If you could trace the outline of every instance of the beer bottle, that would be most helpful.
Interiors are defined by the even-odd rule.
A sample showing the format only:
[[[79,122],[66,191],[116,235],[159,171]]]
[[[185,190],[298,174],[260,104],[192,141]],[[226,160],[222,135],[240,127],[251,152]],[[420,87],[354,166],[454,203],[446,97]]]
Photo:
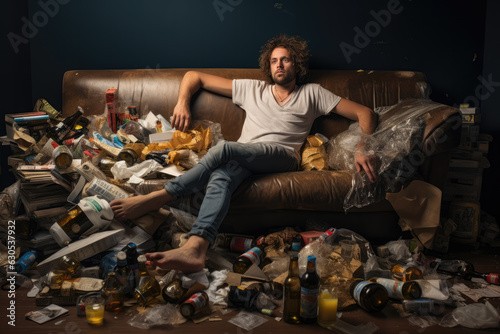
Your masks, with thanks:
[[[59,122],[56,126],[52,127],[47,130],[47,137],[53,139],[57,144],[61,145],[66,138],[64,138],[68,135],[75,125],[82,114],[83,116],[83,110],[78,106],[78,110],[72,115]]]
[[[105,301],[105,310],[112,311],[118,311],[122,309],[125,299],[125,294],[123,290],[123,286],[117,276],[117,272],[109,272],[106,277],[101,293],[101,294]]]
[[[316,272],[316,256],[309,255],[307,259],[307,263],[306,272],[302,276],[300,280],[301,289],[300,302],[300,322],[305,323],[314,323],[317,321],[318,309],[318,304],[320,281],[318,274]]]
[[[146,263],[147,259],[145,256],[146,255],[139,255],[137,259],[138,263],[138,269],[137,286],[138,286],[141,279],[141,277],[148,276],[149,276],[149,274]]]
[[[265,256],[265,252],[262,240],[264,239],[262,238],[258,240],[257,245],[241,255],[237,259],[233,265],[233,270],[235,273],[244,274],[254,263],[258,266],[261,263]]]
[[[138,302],[142,306],[146,306],[150,304],[155,300],[157,296],[159,296],[162,290],[163,281],[158,281],[152,276],[148,274],[143,274],[145,275],[141,275],[140,281],[138,287],[134,291],[134,296]]]
[[[422,291],[421,287],[418,283],[414,281],[410,281],[404,282],[392,279],[382,278],[375,278],[370,280],[377,283],[382,285],[387,291],[390,298],[401,300],[408,299],[417,299],[421,297]]]
[[[208,303],[209,299],[207,294],[203,291],[194,294],[180,306],[180,311],[181,315],[187,318],[192,316],[197,313],[204,307],[209,304]]]
[[[186,293],[187,289],[182,287],[182,280],[178,278],[176,278],[166,285],[165,285],[161,291],[162,296],[165,301],[171,303],[175,304],[179,304],[182,298]]]
[[[299,323],[300,321],[301,288],[300,282],[298,262],[298,256],[294,254],[290,256],[290,262],[289,266],[288,275],[284,282],[283,309],[283,318],[285,322],[292,323]]]
[[[302,240],[301,236],[296,236],[292,238],[291,251],[292,252],[298,253],[301,250],[302,246]]]
[[[356,303],[364,309],[369,312],[376,312],[382,310],[386,305],[388,301],[388,293],[385,287],[380,284],[373,282],[357,279],[352,282],[350,286],[350,293]]]
[[[414,266],[408,265],[399,264],[395,264],[391,269],[391,274],[393,279],[400,281],[409,281],[413,280],[422,279],[423,277],[421,270]]]
[[[257,245],[255,239],[238,236],[232,236],[229,242],[229,247],[230,251],[235,252],[246,252]]]
[[[138,269],[139,265],[138,260],[139,253],[138,255],[136,244],[131,242],[125,246],[122,250],[126,253],[127,263],[133,275],[129,276],[130,280],[129,285],[132,289],[136,287],[138,282]]]
[[[114,269],[114,271],[117,275],[117,277],[123,287],[123,290],[126,295],[132,294],[132,290],[130,284],[130,280],[129,276],[132,274],[131,271],[130,267],[128,266],[127,261],[126,253],[122,251],[120,251],[117,255],[117,264]]]
[[[482,273],[475,271],[473,264],[462,260],[455,259],[451,260],[445,260],[435,261],[431,263],[431,267],[437,267],[437,271],[441,273],[457,276],[470,281],[473,277],[477,278],[481,278],[491,284],[499,285],[499,274],[495,273]]]
[[[74,256],[70,255],[64,255],[59,261],[58,268],[66,271],[73,277],[77,276],[81,268],[81,264],[80,263]]]

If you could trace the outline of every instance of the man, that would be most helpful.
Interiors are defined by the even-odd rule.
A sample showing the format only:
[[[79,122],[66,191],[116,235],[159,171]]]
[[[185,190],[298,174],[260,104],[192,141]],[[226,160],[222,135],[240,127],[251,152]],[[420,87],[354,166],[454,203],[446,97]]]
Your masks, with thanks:
[[[333,112],[357,121],[365,134],[373,133],[376,126],[376,118],[372,110],[356,103],[339,97],[316,84],[298,85],[306,73],[309,54],[306,42],[297,37],[280,35],[268,41],[261,50],[260,65],[272,83],[255,80],[233,80],[194,71],[187,72],[180,85],[178,101],[173,113],[172,125],[183,132],[188,129],[191,118],[189,106],[191,97],[201,88],[230,98],[247,112],[241,135],[237,142],[224,142],[213,147],[200,162],[186,173],[167,183],[164,189],[142,196],[138,196],[110,202],[117,219],[129,219],[138,217],[150,211],[158,209],[175,198],[191,194],[196,189],[205,189],[205,195],[197,219],[190,232],[188,241],[180,248],[164,252],[149,253],[145,255],[154,266],[186,272],[195,272],[203,269],[207,250],[214,241],[217,231],[229,208],[232,193],[244,179],[253,174],[295,171],[299,165],[299,150],[310,130],[314,120],[319,116]],[[371,181],[375,181],[374,157],[364,154],[361,143],[355,158],[356,170],[365,172]]]

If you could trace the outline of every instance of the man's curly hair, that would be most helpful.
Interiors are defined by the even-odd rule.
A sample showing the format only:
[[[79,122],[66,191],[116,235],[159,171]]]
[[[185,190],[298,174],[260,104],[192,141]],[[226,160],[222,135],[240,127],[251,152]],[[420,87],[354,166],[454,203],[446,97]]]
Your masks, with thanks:
[[[278,47],[286,48],[290,53],[296,72],[297,83],[299,84],[304,82],[308,72],[308,63],[310,56],[310,52],[308,48],[307,42],[298,36],[289,36],[281,34],[266,42],[261,48],[260,52],[259,63],[261,69],[269,79],[273,83],[272,77],[270,61],[273,50]]]

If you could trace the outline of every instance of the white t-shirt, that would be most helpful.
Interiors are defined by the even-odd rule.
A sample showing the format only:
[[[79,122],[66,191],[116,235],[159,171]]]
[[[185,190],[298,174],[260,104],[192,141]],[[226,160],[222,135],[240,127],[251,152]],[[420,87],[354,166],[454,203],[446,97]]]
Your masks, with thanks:
[[[232,101],[246,111],[246,118],[244,122],[241,135],[237,142],[248,143],[266,142],[281,145],[288,149],[293,151],[296,157],[300,156],[300,149],[311,129],[314,120],[318,117],[330,113],[342,98],[316,84],[306,84],[296,87],[286,105],[280,106],[273,96],[272,85],[264,81],[244,79],[234,79],[232,85]]]

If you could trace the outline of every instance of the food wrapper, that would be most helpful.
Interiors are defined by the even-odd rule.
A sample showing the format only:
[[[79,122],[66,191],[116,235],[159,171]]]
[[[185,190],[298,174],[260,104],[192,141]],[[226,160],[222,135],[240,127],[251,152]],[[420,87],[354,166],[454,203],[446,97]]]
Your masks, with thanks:
[[[307,171],[314,170],[325,170],[329,169],[328,162],[328,156],[324,144],[329,141],[321,135],[317,134],[315,135],[309,135],[307,138],[303,148],[302,153],[301,170]]]
[[[170,148],[174,150],[187,149],[192,150],[196,152],[200,152],[207,149],[211,147],[212,143],[212,133],[209,127],[203,129],[202,125],[198,125],[197,127],[192,130],[185,132],[179,131],[175,131],[173,136],[169,142],[167,148]]]

